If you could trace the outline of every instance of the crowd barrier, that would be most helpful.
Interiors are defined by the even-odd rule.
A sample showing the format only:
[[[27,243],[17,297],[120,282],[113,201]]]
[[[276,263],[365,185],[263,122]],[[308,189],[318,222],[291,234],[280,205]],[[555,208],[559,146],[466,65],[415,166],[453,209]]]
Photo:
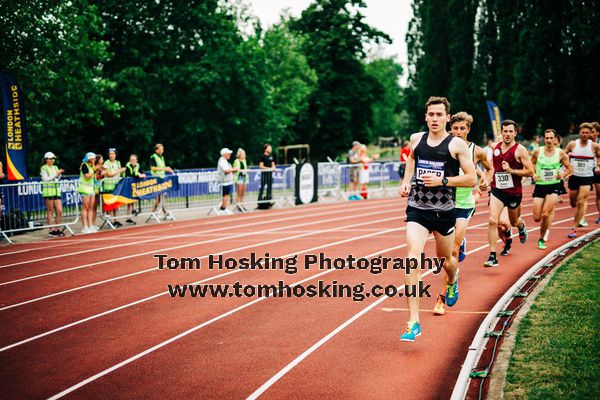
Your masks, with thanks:
[[[124,222],[136,222],[142,220],[160,222],[165,219],[174,219],[179,211],[204,211],[208,214],[215,213],[220,214],[222,186],[218,172],[214,169],[193,169],[191,170],[177,170],[175,174],[179,183],[177,190],[170,191],[156,198],[147,200],[139,200],[130,207],[122,206],[114,212],[104,211],[102,195],[98,196],[98,215],[101,220],[101,227],[106,226],[114,229]],[[42,184],[39,178],[26,181],[0,185],[2,196],[2,225],[0,233],[1,237],[10,242],[9,236],[22,231],[51,228],[55,227],[73,234],[72,226],[79,222],[80,217],[81,197],[77,191],[78,183],[78,176],[63,176],[59,182],[63,209],[63,219],[59,225],[48,224],[46,220],[46,205],[42,196]],[[265,202],[275,207],[282,207],[295,204],[294,184],[296,167],[292,166],[279,166],[272,173],[272,194],[269,200],[258,198],[263,171],[257,168],[251,168],[246,171],[247,176],[246,193],[243,201],[237,198],[235,187],[230,197],[230,207],[242,213]],[[318,163],[318,195],[321,200],[332,199],[336,201],[347,199],[352,193],[350,189],[350,173],[352,168],[364,168],[364,165],[351,165],[334,162]],[[380,197],[397,193],[399,162],[374,162],[367,165],[368,177],[368,191],[370,197]],[[121,178],[103,179],[97,183],[100,192],[104,192],[109,181],[112,188]]]

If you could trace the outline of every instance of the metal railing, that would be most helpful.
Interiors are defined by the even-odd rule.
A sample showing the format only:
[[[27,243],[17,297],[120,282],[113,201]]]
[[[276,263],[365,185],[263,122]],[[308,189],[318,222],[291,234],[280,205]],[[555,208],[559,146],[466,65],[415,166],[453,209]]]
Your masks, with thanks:
[[[41,181],[32,181],[4,184],[0,185],[0,190],[2,197],[2,206],[0,220],[1,224],[0,235],[9,243],[13,243],[9,237],[17,233],[34,230],[55,228],[62,233],[67,230],[70,234],[74,234],[71,226],[77,223],[80,215],[79,208],[82,199],[77,191],[77,181],[72,179],[66,179],[43,184]],[[60,192],[61,218],[58,218],[59,210],[56,211],[56,217],[52,214],[51,223],[47,220],[48,214],[46,200],[43,196],[43,185],[51,186]],[[60,219],[60,223],[55,220]]]

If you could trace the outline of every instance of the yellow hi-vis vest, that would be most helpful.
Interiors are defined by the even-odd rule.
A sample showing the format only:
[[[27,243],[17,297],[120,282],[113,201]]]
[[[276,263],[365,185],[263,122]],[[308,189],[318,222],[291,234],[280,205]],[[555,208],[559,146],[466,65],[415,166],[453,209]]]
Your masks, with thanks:
[[[47,176],[53,179],[49,181],[42,182],[42,194],[44,198],[60,196],[61,195],[60,190],[60,183],[56,179],[58,175],[58,167],[55,165],[50,166],[44,163],[40,171],[45,171]]]
[[[112,177],[108,177],[103,179],[102,184],[101,191],[106,192],[112,192],[115,188],[120,179],[118,174]],[[117,173],[121,166],[120,161],[116,159],[114,163],[109,160],[107,160],[103,163],[103,167],[107,169],[112,173]]]
[[[165,168],[166,164],[163,156],[159,156],[159,155],[155,153],[150,157],[153,158],[156,162],[156,166],[160,168]],[[151,175],[153,176],[164,177],[165,175],[165,171],[163,170],[161,171],[151,171]]]
[[[78,183],[78,192],[83,195],[93,195],[95,191],[94,190],[94,184],[95,178],[94,174],[95,170],[94,166],[90,166],[88,163],[82,163],[82,166],[86,164],[88,171],[92,173],[92,175],[89,179],[85,178],[84,174],[81,170]]]

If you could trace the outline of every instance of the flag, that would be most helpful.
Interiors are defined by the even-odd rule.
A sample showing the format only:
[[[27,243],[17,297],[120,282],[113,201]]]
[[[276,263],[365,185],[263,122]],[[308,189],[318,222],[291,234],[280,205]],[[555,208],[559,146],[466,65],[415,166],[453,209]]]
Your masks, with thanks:
[[[491,124],[492,126],[492,131],[494,136],[494,140],[501,135],[501,130],[502,116],[499,107],[494,103],[490,101],[486,101]]]
[[[27,139],[22,95],[16,80],[10,75],[4,72],[0,72],[0,89],[2,104],[2,121],[0,127],[3,132],[6,156],[7,178],[11,181],[27,179]]]
[[[148,177],[143,179],[125,178],[120,181],[111,193],[102,194],[103,207],[103,211],[111,211],[125,204],[135,203],[140,199],[151,199],[168,191],[175,191],[179,190],[178,176],[173,175],[168,175],[162,178],[160,177]]]

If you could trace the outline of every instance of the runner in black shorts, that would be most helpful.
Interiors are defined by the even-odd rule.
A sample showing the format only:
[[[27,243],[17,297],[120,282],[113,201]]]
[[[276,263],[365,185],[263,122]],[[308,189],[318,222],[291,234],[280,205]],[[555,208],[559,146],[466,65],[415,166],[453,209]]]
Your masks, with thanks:
[[[534,172],[527,148],[515,142],[517,130],[517,124],[511,120],[504,120],[501,125],[502,129],[502,142],[496,144],[493,153],[494,178],[491,183],[492,188],[490,198],[490,221],[488,231],[488,238],[490,250],[490,256],[483,266],[488,267],[499,266],[496,254],[496,244],[498,237],[498,224],[503,208],[507,207],[511,225],[518,228],[521,243],[525,243],[527,239],[527,232],[525,223],[520,216],[521,212],[522,186],[521,181],[523,177],[533,176]]]
[[[406,236],[409,257],[420,260],[430,233],[433,232],[436,243],[436,256],[440,259],[444,259],[443,267],[447,276],[446,305],[452,307],[458,299],[458,282],[457,261],[452,255],[454,241],[455,217],[455,187],[472,187],[476,182],[475,168],[465,140],[455,138],[445,130],[450,117],[450,105],[447,99],[442,97],[432,97],[427,101],[425,118],[430,131],[413,134],[410,139],[411,153],[407,161],[405,174],[400,190],[401,196],[408,196]],[[406,331],[401,337],[401,341],[412,341],[421,334],[419,319],[419,311],[420,301],[419,297],[407,297],[410,317]],[[420,280],[420,273],[418,269],[406,272],[406,284],[415,287]],[[458,175],[461,168],[464,174]]]

